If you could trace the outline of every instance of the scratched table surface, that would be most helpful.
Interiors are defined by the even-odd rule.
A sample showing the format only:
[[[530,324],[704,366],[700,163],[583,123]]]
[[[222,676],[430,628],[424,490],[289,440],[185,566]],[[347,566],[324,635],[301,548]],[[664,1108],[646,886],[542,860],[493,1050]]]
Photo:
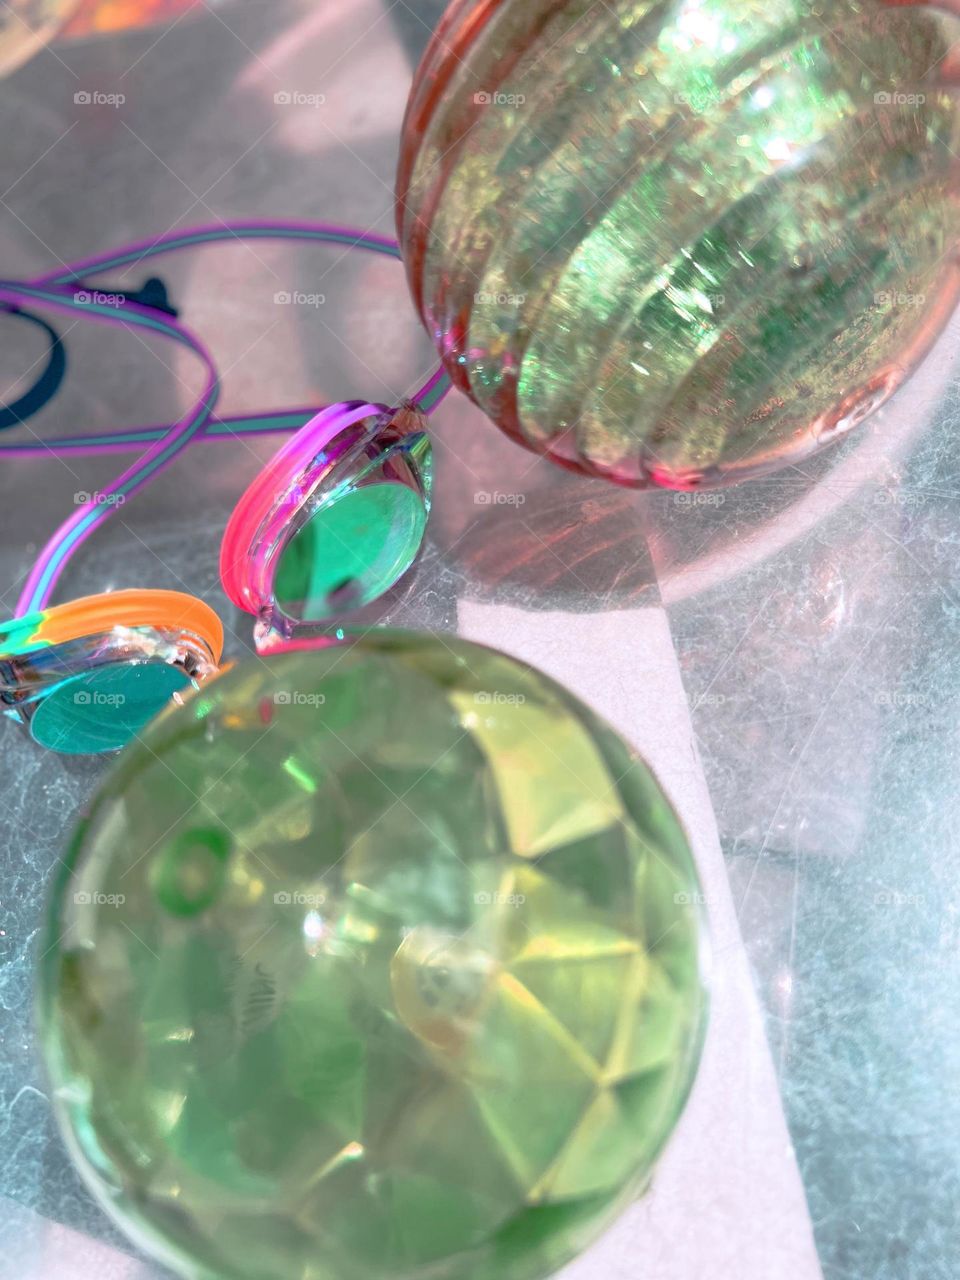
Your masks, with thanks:
[[[509,444],[466,402],[452,397],[436,417],[437,495],[424,558],[382,614],[395,624],[474,635],[541,663],[612,717],[652,759],[692,833],[718,934],[715,1015],[701,1082],[645,1203],[570,1270],[585,1280],[780,1280],[954,1280],[960,1268],[960,807],[956,777],[960,758],[960,434],[955,324],[914,381],[861,432],[816,461],[717,495],[637,495],[565,474]],[[0,272],[20,276],[174,227],[241,217],[326,218],[392,234],[391,189],[404,96],[440,5],[388,0],[211,0],[158,25],[57,42],[0,84]],[[74,1172],[56,1130],[34,1036],[31,989],[42,904],[68,830],[110,763],[45,755],[10,723],[2,729],[5,815],[0,834],[0,1276],[17,1280],[154,1280],[167,1274],[125,1242]],[[396,402],[432,366],[396,262],[314,247],[229,245],[156,263],[185,319],[210,342],[225,376],[225,409],[239,412],[357,397]],[[218,539],[233,502],[270,451],[269,444],[202,443],[91,540],[68,572],[58,599],[132,584],[185,589],[206,598],[225,618],[231,658],[250,650],[250,621],[228,605],[217,580]],[[197,388],[189,358],[119,332],[68,323],[70,374],[57,400],[29,424],[39,437],[170,419]],[[0,598],[7,613],[36,549],[76,501],[118,471],[117,459],[11,461],[0,468]],[[1,318],[0,381],[7,400],[42,353],[39,333]]]

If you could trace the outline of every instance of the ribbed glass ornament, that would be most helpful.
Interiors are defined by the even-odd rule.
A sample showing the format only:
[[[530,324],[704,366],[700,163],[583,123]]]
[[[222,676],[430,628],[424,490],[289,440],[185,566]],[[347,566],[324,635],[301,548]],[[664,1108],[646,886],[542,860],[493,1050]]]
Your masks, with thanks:
[[[627,485],[685,487],[722,483],[773,469],[827,444],[863,419],[901,384],[943,327],[957,298],[959,112],[953,90],[958,19],[928,7],[883,5],[872,0],[687,0],[666,4],[632,0],[463,0],[450,6],[415,78],[405,121],[397,192],[399,231],[416,306],[457,384],[510,436],[562,463]]]

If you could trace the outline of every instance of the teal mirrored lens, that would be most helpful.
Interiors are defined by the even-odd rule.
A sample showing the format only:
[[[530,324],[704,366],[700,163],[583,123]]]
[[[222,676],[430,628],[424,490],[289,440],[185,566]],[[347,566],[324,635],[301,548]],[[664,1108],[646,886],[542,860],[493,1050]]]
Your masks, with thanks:
[[[373,601],[391,587],[413,563],[421,544],[428,514],[421,494],[401,483],[375,483],[349,491],[320,508],[294,536],[280,555],[273,586],[275,599],[285,614],[298,620],[319,620]]]
[[[65,680],[40,701],[30,722],[32,737],[43,746],[66,754],[94,754],[123,748],[166,704],[172,695],[189,684],[189,679],[181,669],[162,662],[116,663],[97,668]]]

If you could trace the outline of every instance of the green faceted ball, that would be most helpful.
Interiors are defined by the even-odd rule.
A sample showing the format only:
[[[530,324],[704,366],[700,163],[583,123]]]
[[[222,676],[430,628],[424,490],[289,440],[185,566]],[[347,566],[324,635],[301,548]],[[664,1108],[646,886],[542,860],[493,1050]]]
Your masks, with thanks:
[[[73,837],[42,938],[39,1006],[43,1044],[60,1121],[77,1164],[104,1205],[137,1242],[186,1276],[236,1280],[536,1280],[581,1250],[642,1188],[692,1085],[704,1024],[702,900],[686,837],[651,772],[611,729],[549,678],[496,652],[462,641],[379,631],[352,644],[244,663],[218,678],[185,706],[165,712],[122,757]]]

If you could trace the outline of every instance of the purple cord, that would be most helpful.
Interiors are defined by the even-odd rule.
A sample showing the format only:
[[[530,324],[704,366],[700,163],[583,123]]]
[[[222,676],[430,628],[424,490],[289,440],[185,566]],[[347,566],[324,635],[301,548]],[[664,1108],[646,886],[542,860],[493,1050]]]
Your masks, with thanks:
[[[136,493],[177,456],[204,424],[219,396],[219,380],[213,358],[203,343],[182,326],[171,320],[157,330],[177,338],[199,356],[206,370],[206,380],[202,393],[186,413],[174,422],[166,433],[116,479],[97,493],[90,504],[78,509],[60,525],[41,551],[24,584],[16,608],[16,615],[21,616],[43,609],[48,603],[59,576],[74,553],[126,498]],[[16,304],[26,298],[39,299],[56,310],[74,311],[77,305],[73,292],[59,299],[53,287],[41,291],[25,287],[21,290],[0,284],[0,300]],[[157,328],[155,313],[136,304],[129,304],[118,319],[91,310],[91,318],[104,323],[136,324],[138,315],[147,327]]]
[[[143,488],[211,425],[221,426],[220,435],[263,434],[285,429],[277,425],[253,426],[267,415],[235,419],[212,419],[220,388],[216,367],[206,346],[184,326],[160,311],[126,300],[122,309],[91,301],[87,292],[74,287],[88,276],[140,262],[159,253],[216,242],[262,238],[318,240],[400,257],[397,242],[375,234],[323,223],[247,221],[230,224],[215,224],[176,232],[81,260],[26,282],[0,281],[0,301],[15,305],[40,304],[110,324],[149,329],[184,344],[200,358],[208,375],[202,392],[182,417],[165,428],[135,428],[118,435],[146,435],[155,440],[136,462],[95,495],[91,504],[73,513],[45,544],[25,583],[17,605],[17,617],[45,608],[71,556],[126,498]],[[130,440],[112,443],[106,435],[86,444],[72,442],[0,447],[0,453],[33,457],[38,451],[106,453],[131,447]],[[450,390],[449,378],[441,366],[413,396],[429,414]],[[297,411],[274,417],[297,417]],[[240,429],[231,431],[234,421]]]
[[[169,430],[169,424],[153,424],[112,432],[61,437],[52,441],[36,440],[29,442],[0,445],[0,458],[37,459],[41,457],[99,456],[129,452],[160,438]],[[271,414],[236,415],[224,417],[211,413],[203,430],[194,440],[193,444],[216,443],[236,438],[285,434],[298,429],[318,413],[318,406],[295,408]]]

